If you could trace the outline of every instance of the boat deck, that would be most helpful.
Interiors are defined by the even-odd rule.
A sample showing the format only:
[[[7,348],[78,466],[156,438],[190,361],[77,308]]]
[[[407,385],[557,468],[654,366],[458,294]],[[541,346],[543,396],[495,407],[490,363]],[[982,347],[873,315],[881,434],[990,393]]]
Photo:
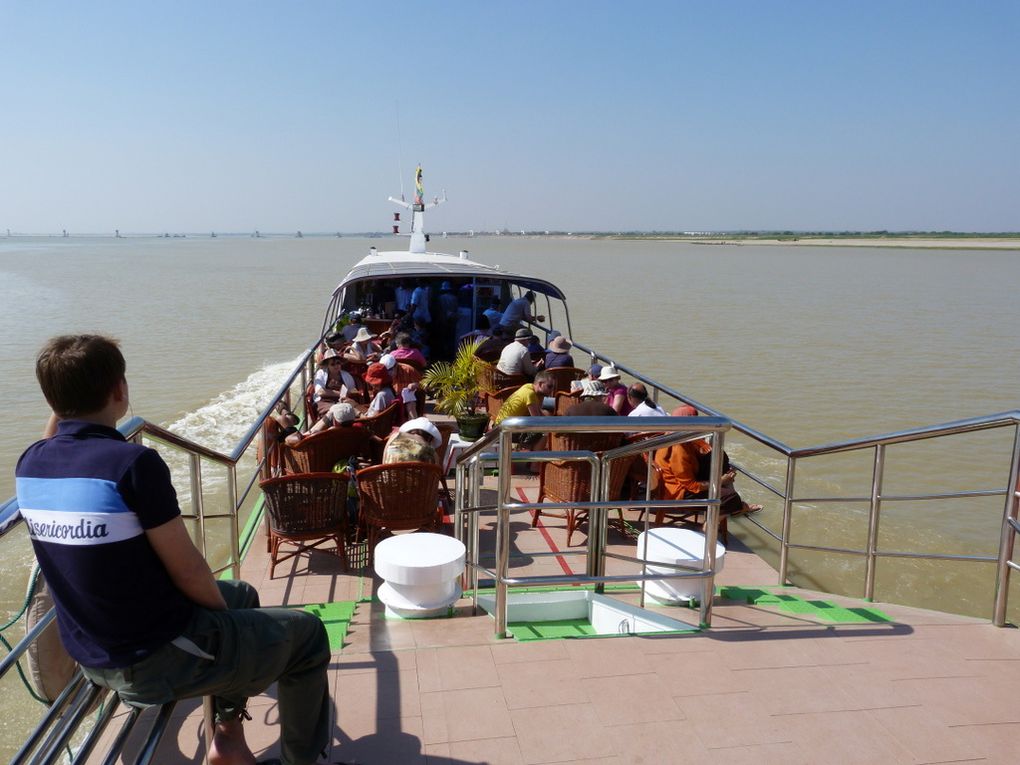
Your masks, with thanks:
[[[304,555],[280,565],[270,581],[264,543],[257,541],[242,575],[259,588],[265,606],[360,601],[330,671],[337,716],[329,762],[458,764],[491,763],[885,763],[1020,762],[1020,714],[1014,701],[1020,682],[1020,634],[976,619],[776,587],[776,573],[731,535],[731,543],[715,585],[729,588],[717,600],[711,629],[692,634],[521,642],[494,639],[492,617],[472,614],[469,599],[461,599],[452,618],[410,621],[385,618],[371,574],[343,573],[330,554]],[[582,557],[528,558],[529,553],[565,549],[564,520],[547,517],[534,531],[525,513],[514,524],[513,550],[522,556],[514,572],[557,573],[582,566]],[[155,760],[163,765],[202,762],[201,712],[198,700],[179,703],[177,737],[168,736]],[[273,688],[250,703],[249,743],[260,757],[276,756],[277,718]],[[674,606],[658,610],[696,626],[698,611]],[[633,553],[635,542],[611,530],[610,549]],[[537,482],[521,478],[526,496],[535,497]],[[625,571],[623,562],[607,561],[611,573]],[[637,602],[637,591],[610,593]],[[788,598],[756,597],[771,592]],[[572,550],[585,541],[580,532]]]

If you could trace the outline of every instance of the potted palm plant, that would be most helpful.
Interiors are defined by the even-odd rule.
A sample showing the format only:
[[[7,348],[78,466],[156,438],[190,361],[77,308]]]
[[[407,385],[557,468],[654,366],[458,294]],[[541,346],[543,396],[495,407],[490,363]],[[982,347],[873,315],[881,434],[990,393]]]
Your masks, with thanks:
[[[475,440],[481,436],[488,422],[488,414],[476,412],[480,390],[478,374],[484,363],[474,355],[484,339],[479,338],[461,343],[453,362],[438,362],[432,365],[422,378],[422,385],[436,398],[436,411],[453,416],[457,421],[460,437],[465,440]]]

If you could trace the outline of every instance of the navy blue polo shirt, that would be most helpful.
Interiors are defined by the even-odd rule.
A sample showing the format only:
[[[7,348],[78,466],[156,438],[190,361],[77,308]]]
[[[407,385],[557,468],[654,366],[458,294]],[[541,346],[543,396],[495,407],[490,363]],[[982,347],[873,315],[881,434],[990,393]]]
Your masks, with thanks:
[[[63,419],[54,437],[34,443],[20,458],[15,472],[18,502],[43,573],[49,585],[57,609],[60,634],[68,653],[84,666],[105,668],[130,666],[182,633],[197,606],[174,585],[144,533],[181,515],[167,465],[154,450],[128,441],[116,430],[99,424]]]

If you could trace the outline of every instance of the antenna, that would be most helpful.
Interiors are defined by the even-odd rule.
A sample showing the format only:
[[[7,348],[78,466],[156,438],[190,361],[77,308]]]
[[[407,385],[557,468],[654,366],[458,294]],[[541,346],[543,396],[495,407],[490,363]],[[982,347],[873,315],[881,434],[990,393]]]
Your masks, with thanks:
[[[400,196],[401,200],[405,200],[403,180],[402,159],[402,144],[400,131],[399,112],[399,101],[395,102],[396,116],[396,126],[398,145],[398,174],[400,186]]]

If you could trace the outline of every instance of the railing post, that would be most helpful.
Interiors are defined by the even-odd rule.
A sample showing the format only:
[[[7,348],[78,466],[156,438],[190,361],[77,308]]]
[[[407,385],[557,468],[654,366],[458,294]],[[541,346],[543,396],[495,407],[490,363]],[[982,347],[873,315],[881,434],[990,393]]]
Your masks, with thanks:
[[[504,431],[499,434],[499,442],[497,496],[496,562],[495,633],[497,638],[502,639],[507,638],[508,587],[506,582],[509,568],[509,510],[507,506],[511,484],[512,452],[511,433]]]
[[[788,456],[784,495],[781,541],[779,568],[779,585],[784,586],[788,583],[789,549],[792,520],[792,500],[795,481],[795,474],[796,458]]]
[[[1020,488],[1020,425],[1015,430],[1013,451],[1004,507],[996,574],[993,620],[994,626],[1003,627],[1006,623],[1011,567],[1007,564],[1012,560],[1017,532],[1012,523],[1017,521],[1020,504],[1017,494]]]
[[[601,538],[601,523],[604,513],[602,509],[589,509],[589,530],[587,546],[586,574],[593,577],[598,575],[599,562],[604,548]],[[597,459],[588,459],[590,470],[589,501],[598,502],[601,496],[601,460]],[[604,590],[600,582],[596,586],[596,590],[600,592]]]
[[[876,572],[878,537],[882,488],[885,458],[885,444],[876,444],[875,449],[872,485],[871,489],[867,541],[866,576],[864,592],[864,599],[870,601],[874,599],[874,592]]]
[[[190,488],[192,509],[198,522],[199,544],[203,558],[208,559],[208,554],[204,506],[203,487],[201,475],[201,461],[199,455],[195,453],[189,453],[189,468]]]
[[[711,449],[709,499],[716,501],[708,505],[704,532],[705,542],[702,570],[710,570],[712,575],[701,579],[702,588],[699,621],[701,627],[709,628],[711,623],[714,595],[714,582],[716,563],[716,548],[721,505],[719,501],[721,497],[721,472],[724,450],[724,432],[715,432],[710,437]]]
[[[468,535],[472,541],[473,554],[471,572],[471,584],[473,592],[473,607],[477,613],[479,578],[478,568],[480,559],[479,518],[478,510],[474,510],[469,514],[468,523]],[[477,454],[472,459],[471,466],[470,501],[472,508],[478,508],[481,504],[481,485],[483,478],[483,472],[484,464]]]
[[[230,522],[231,536],[230,547],[231,562],[230,566],[232,579],[240,579],[240,550],[237,496],[237,485],[236,464],[232,463],[228,465],[227,489],[228,493],[228,505],[230,509]]]

